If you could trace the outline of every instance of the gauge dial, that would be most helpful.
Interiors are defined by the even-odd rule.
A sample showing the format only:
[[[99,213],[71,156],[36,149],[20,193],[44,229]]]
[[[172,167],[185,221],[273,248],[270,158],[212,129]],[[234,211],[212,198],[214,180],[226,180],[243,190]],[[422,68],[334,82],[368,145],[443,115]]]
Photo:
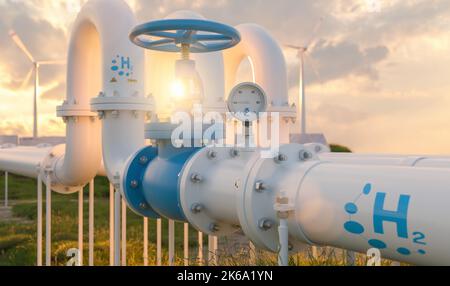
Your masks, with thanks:
[[[239,120],[244,121],[254,121],[258,119],[259,113],[266,111],[267,107],[267,97],[263,89],[258,85],[254,83],[241,83],[233,89],[228,99],[228,108],[231,113]]]

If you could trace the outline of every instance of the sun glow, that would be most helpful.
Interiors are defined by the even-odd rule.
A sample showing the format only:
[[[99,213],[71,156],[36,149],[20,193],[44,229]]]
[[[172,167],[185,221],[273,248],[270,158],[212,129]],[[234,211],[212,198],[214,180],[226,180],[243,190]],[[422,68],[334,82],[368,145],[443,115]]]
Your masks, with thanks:
[[[171,94],[176,98],[182,98],[186,96],[186,89],[184,85],[181,81],[177,80],[178,81],[174,81],[171,85]]]

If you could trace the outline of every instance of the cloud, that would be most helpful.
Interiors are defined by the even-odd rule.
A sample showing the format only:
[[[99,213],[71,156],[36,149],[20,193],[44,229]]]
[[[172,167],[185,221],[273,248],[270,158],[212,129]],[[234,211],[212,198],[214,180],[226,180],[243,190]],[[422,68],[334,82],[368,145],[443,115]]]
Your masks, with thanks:
[[[446,99],[450,85],[446,77],[450,71],[450,52],[449,28],[450,0],[403,0],[379,1],[380,9],[375,11],[368,0],[321,0],[309,1],[287,0],[216,0],[126,0],[135,10],[140,22],[163,18],[172,12],[182,9],[195,10],[210,19],[233,25],[250,22],[264,26],[282,44],[303,45],[310,42],[309,58],[305,64],[307,88],[310,130],[316,132],[325,132],[332,142],[347,144],[357,151],[416,152],[441,152],[450,142],[450,134],[446,134],[450,104]],[[70,27],[78,11],[77,0],[0,0],[0,132],[15,132],[26,135],[30,133],[32,85],[23,90],[17,90],[31,66],[27,58],[12,42],[8,35],[9,29],[15,29],[37,59],[60,59],[66,56],[67,44]],[[55,106],[65,95],[65,68],[45,66],[41,70],[42,93],[40,103],[42,133],[63,133],[64,126],[59,119],[55,119]],[[289,71],[289,81],[292,98],[296,98],[298,91],[299,62],[294,51],[285,48]],[[430,138],[425,145],[414,140],[419,128],[421,138]],[[321,17],[323,22],[319,30],[313,31]]]

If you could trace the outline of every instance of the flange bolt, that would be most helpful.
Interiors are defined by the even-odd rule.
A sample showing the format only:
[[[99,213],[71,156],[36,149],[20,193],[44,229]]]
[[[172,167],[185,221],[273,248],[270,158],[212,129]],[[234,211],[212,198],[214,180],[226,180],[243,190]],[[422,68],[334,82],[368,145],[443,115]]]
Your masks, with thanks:
[[[139,163],[142,165],[146,165],[149,161],[148,157],[144,156],[142,156],[141,158],[140,156]]]
[[[267,188],[264,182],[262,181],[257,181],[255,184],[255,190],[260,193],[267,189]]]
[[[211,150],[211,151],[208,152],[208,157],[209,159],[213,159],[217,158],[217,154],[218,155],[216,151]]]
[[[309,160],[313,157],[311,153],[308,151],[303,150],[301,151],[300,152],[300,156],[299,154],[300,160],[305,161]]]
[[[139,186],[139,182],[136,180],[131,181],[131,184],[130,184],[133,189],[137,189]]]
[[[283,154],[280,154],[274,158],[275,162],[279,164],[280,163],[284,162],[288,160],[288,157],[287,156]]]
[[[197,203],[197,204],[192,205],[191,210],[192,213],[197,214],[202,212],[204,208],[203,205]]]
[[[194,183],[198,183],[202,182],[203,179],[201,175],[199,174],[193,174],[191,177],[191,181]]]
[[[270,230],[273,226],[273,222],[271,220],[267,219],[261,219],[259,223],[259,228],[264,231],[266,231]]]
[[[239,150],[235,149],[232,149],[230,152],[232,158],[235,158],[239,156],[240,154]]]
[[[210,231],[214,233],[218,232],[220,230],[219,226],[215,223],[212,223],[209,228],[210,228]]]

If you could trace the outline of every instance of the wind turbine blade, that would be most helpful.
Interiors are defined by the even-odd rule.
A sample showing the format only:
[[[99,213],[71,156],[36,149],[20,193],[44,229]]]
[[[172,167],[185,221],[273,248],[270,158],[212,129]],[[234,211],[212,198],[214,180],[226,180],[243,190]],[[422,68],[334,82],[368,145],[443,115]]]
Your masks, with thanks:
[[[321,17],[318,22],[314,28],[310,38],[306,43],[305,46],[306,47],[308,48],[312,43],[313,42],[315,37],[322,25],[324,19]]]
[[[34,64],[35,60],[31,53],[30,52],[26,47],[22,41],[16,33],[16,32],[11,30],[9,33],[10,36],[14,42],[26,55]]]
[[[20,89],[24,89],[28,84],[30,80],[34,70],[34,68],[31,68],[21,85],[20,88]]]
[[[38,64],[41,65],[65,65],[66,63],[66,61],[64,60],[54,60],[50,61],[39,61]]]
[[[298,46],[292,45],[288,45],[290,44],[284,46],[286,46],[286,47],[299,50],[303,48]]]

